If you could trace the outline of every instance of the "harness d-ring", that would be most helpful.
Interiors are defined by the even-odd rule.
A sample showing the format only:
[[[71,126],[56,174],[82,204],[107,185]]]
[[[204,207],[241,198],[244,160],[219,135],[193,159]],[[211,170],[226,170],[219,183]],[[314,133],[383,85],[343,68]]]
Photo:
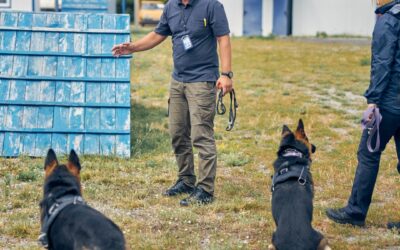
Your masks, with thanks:
[[[298,180],[298,183],[303,186],[305,185],[307,181],[306,178],[303,178],[304,169],[306,168],[303,167]]]

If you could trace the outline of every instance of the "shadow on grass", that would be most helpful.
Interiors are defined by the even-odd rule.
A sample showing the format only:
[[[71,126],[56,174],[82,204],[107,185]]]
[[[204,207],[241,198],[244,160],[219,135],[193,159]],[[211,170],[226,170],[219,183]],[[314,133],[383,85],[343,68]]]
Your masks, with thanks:
[[[167,116],[166,116],[168,110],[154,107],[147,107],[141,104],[136,103],[132,103],[131,114],[131,153],[132,157],[138,157],[147,154],[166,153],[170,151],[170,140],[168,132]]]

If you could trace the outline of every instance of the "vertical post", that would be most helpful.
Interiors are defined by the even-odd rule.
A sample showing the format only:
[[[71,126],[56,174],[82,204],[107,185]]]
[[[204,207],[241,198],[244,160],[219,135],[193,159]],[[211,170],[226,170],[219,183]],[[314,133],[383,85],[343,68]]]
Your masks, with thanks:
[[[126,13],[126,0],[122,0],[121,3],[121,13],[124,14]]]
[[[32,0],[32,11],[35,12],[35,0]]]
[[[140,0],[135,0],[134,3],[134,20],[135,28],[138,29],[139,27],[139,14],[140,4]]]
[[[55,0],[55,11],[58,12],[59,12],[59,4],[58,0]]]

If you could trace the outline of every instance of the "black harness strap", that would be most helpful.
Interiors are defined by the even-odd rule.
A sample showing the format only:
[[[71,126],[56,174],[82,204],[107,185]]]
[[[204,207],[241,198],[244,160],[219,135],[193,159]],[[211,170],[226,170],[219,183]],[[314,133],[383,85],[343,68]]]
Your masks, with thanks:
[[[311,161],[308,161],[308,163],[301,163],[297,162],[293,164],[293,161],[291,164],[290,160],[283,162],[277,171],[272,177],[272,181],[271,192],[274,192],[277,184],[283,183],[290,179],[294,178],[298,178],[298,183],[303,186],[310,182],[307,179],[307,175],[310,167]],[[305,159],[302,153],[294,149],[287,149],[282,153],[283,157],[295,157]]]
[[[38,239],[39,243],[45,248],[47,249],[49,247],[48,234],[49,229],[52,224],[58,215],[63,209],[72,204],[75,205],[79,204],[82,205],[86,205],[86,203],[81,196],[77,196],[70,195],[59,198],[56,201],[48,210],[45,217],[41,227],[41,230],[40,235]]]
[[[237,101],[236,96],[234,89],[231,89],[233,90],[229,93],[230,95],[230,99],[229,118],[228,125],[226,129],[226,131],[231,131],[233,128],[235,124],[236,118],[237,109],[239,106]],[[223,91],[221,90],[219,94],[216,108],[218,116],[219,115],[224,115],[226,112],[226,108],[223,102]]]

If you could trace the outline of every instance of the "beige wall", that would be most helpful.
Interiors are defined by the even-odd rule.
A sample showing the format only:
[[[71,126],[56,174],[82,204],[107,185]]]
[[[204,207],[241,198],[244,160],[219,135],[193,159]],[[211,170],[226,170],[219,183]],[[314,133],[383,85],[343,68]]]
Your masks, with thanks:
[[[343,34],[367,36],[371,36],[375,22],[375,16],[374,11],[375,7],[372,1],[360,0],[300,0],[302,1],[294,0],[293,3],[293,35],[298,36],[314,36],[318,32],[325,32],[330,35],[339,34]]]
[[[26,11],[32,11],[32,0],[11,0],[11,9],[9,8],[5,9],[11,10]],[[3,10],[3,8],[0,8],[0,10]]]

